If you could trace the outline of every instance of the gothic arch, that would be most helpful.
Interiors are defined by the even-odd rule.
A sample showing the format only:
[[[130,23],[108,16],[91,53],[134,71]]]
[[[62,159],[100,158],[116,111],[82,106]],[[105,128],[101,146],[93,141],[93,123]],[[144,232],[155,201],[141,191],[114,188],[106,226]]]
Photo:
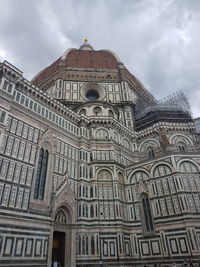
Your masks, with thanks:
[[[67,216],[67,214],[64,208],[61,207],[56,213],[55,215],[54,222],[56,223],[63,224],[67,225],[68,221]]]
[[[182,134],[172,134],[174,135],[170,136],[169,141],[170,143],[176,145],[181,142],[185,144],[186,145],[193,145],[193,143],[191,139],[187,136]]]
[[[46,188],[47,181],[47,177],[49,162],[49,153],[47,149],[44,149],[43,147],[39,149],[39,157],[37,163],[36,173],[34,187],[34,191],[33,196],[34,200],[44,200]]]
[[[76,252],[75,246],[76,248],[76,230],[74,227],[70,227],[76,224],[76,207],[75,198],[70,186],[71,185],[67,182],[53,195],[52,204],[52,216],[53,222],[51,225],[51,236],[49,250],[49,267],[53,256],[53,243],[55,235],[55,234],[59,234],[59,236],[63,238],[62,239],[65,245],[64,248],[63,256],[65,260],[64,261],[64,267],[75,267],[76,259],[75,250]],[[60,210],[61,211],[65,214],[67,224],[64,224],[56,222],[56,216]]]
[[[129,177],[131,185],[133,183],[138,183],[140,181],[144,181],[148,180],[149,176],[149,175],[146,170],[142,169],[137,169],[136,171],[135,169],[133,173],[132,171],[132,173]]]
[[[137,168],[139,169],[135,169],[131,171],[128,177],[129,184],[130,182],[131,184],[131,180],[132,178],[135,174],[136,173],[139,171],[140,172],[144,172],[149,178],[149,173],[146,169],[142,168]]]
[[[39,140],[39,147],[45,149],[43,150],[48,150],[49,153],[52,154],[56,152],[56,147],[57,143],[56,140],[56,136],[54,136],[50,128],[46,130],[41,136]]]
[[[195,161],[188,158],[185,158],[180,160],[177,162],[177,169],[180,170],[180,168],[181,164],[185,162],[189,162],[194,165],[195,165],[195,166],[200,173],[200,167],[196,161],[195,163]]]
[[[81,109],[77,112],[81,115],[85,115],[86,117],[86,109],[84,108]]]
[[[121,142],[122,146],[123,146],[128,149],[131,150],[132,148],[130,141],[128,139],[124,137],[125,138],[122,138]]]
[[[102,169],[98,171],[97,174],[97,180],[103,181],[106,180],[113,180],[113,175],[110,170],[104,169]]]
[[[147,151],[147,150],[149,147],[156,148],[160,146],[160,144],[158,140],[153,139],[149,139],[144,141],[140,144],[139,149],[139,151],[142,152]]]
[[[53,215],[54,221],[56,220],[56,216],[60,210],[61,211],[62,211],[66,217],[67,221],[67,224],[71,224],[75,223],[74,212],[72,208],[69,204],[64,201],[55,209],[54,208]]]
[[[140,211],[142,226],[144,234],[145,233],[152,232],[154,231],[153,214],[149,197],[147,193],[142,192],[139,196],[138,201],[139,201]]]
[[[62,201],[59,205],[55,205],[52,213],[53,217],[53,222],[51,230],[51,236],[49,250],[49,265],[50,267],[50,262],[54,260],[55,254],[55,250],[58,249],[61,254],[62,252],[62,266],[67,267],[71,267],[71,266],[75,267],[75,229],[71,228],[71,225],[74,225],[76,220],[75,212],[74,211],[72,206],[66,201]],[[58,243],[58,248],[55,248],[53,244]],[[62,240],[62,244],[61,242],[56,240]]]
[[[114,118],[114,113],[110,108],[108,111],[108,116]]]
[[[42,208],[46,208],[46,210],[49,210],[49,206],[51,194],[50,193],[52,190],[52,179],[54,163],[54,154],[56,151],[56,138],[53,134],[50,128],[49,128],[40,136],[39,141],[39,148],[36,157],[35,161],[36,163],[36,170],[41,167],[44,172],[44,166],[40,166],[41,155],[43,157],[47,152],[47,164],[45,170],[45,177],[42,181],[38,180],[38,175],[37,171],[35,173],[33,179],[33,183],[31,195],[31,202],[30,206],[39,210]],[[41,189],[43,190],[43,196],[41,197],[35,197],[35,186],[36,188],[38,181],[40,181],[41,185],[45,188]],[[44,153],[41,152],[44,151]],[[38,190],[40,190],[39,187]]]
[[[155,175],[155,171],[156,173],[158,169],[162,167],[163,169],[164,167],[163,173],[164,174],[160,176],[156,176],[157,177],[159,177],[167,175],[172,174],[172,166],[168,163],[164,162],[160,162],[158,163],[152,166],[154,167],[151,168],[150,175],[151,177],[155,177]],[[161,172],[162,174],[162,169]],[[159,171],[158,174],[160,173]]]
[[[99,128],[97,129],[96,129],[94,134],[95,136],[95,138],[100,139],[109,139],[110,138],[109,131],[107,129],[103,128]]]

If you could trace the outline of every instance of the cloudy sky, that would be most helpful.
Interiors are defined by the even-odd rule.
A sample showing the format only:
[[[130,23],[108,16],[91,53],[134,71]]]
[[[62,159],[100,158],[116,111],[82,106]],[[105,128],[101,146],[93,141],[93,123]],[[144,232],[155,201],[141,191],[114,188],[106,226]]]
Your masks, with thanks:
[[[26,78],[30,79],[42,69],[47,66],[60,56],[69,47],[80,47],[84,36],[88,36],[90,44],[97,50],[102,49],[109,49],[117,53],[121,60],[134,75],[159,99],[171,94],[180,89],[188,96],[194,116],[200,116],[200,18],[200,0],[76,0],[0,0],[0,61],[7,60],[23,71]]]

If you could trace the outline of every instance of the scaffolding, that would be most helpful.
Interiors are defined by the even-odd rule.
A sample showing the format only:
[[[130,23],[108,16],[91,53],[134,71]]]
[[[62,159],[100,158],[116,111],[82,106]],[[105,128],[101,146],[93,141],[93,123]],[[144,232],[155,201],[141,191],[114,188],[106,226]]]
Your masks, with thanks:
[[[137,130],[141,130],[154,124],[158,122],[184,123],[190,122],[192,121],[191,112],[191,108],[188,101],[186,96],[185,95],[182,91],[179,91],[163,99],[155,101],[154,103],[150,103],[143,101],[139,100],[136,107],[135,122],[135,129]]]
[[[184,94],[182,90],[180,90],[176,92],[163,99],[157,101],[158,106],[162,106],[164,107],[168,106],[169,107],[176,107],[190,114],[191,114],[191,107],[185,94]]]
[[[155,110],[153,109],[160,110],[158,109],[167,110],[178,110],[182,111],[191,115],[191,107],[186,96],[183,92],[183,91],[180,90],[160,100],[150,101],[146,101],[146,99],[138,99],[136,105],[136,117],[140,117],[144,114],[148,112],[150,110]]]

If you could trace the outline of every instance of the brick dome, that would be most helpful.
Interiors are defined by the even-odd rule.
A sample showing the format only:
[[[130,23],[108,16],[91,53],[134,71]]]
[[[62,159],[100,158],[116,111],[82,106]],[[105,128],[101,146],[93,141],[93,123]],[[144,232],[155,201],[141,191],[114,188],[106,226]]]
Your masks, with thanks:
[[[98,51],[92,50],[93,51],[83,50],[71,50],[68,54],[65,61],[65,66],[69,67],[88,68],[95,68],[112,69],[116,69],[118,64],[118,63],[114,55],[106,51],[101,51],[103,50]]]
[[[62,57],[59,58],[49,66],[40,72],[33,78],[32,83],[37,86],[38,86],[47,79],[59,70],[60,67],[65,67],[69,69],[71,68],[90,69],[94,68],[95,69],[118,69],[118,63],[120,63],[119,58],[112,52],[108,50],[101,50],[97,51],[93,49],[91,45],[87,43],[85,43],[78,49],[70,48],[64,53]]]
[[[59,58],[49,66],[41,71],[33,78],[32,83],[36,86],[40,88],[45,91],[52,87],[56,80],[60,79],[78,81],[82,81],[88,83],[94,82],[97,83],[114,81],[117,82],[126,81],[130,81],[135,91],[139,94],[150,99],[154,99],[152,95],[148,92],[136,77],[132,74],[127,69],[116,54],[109,50],[94,50],[92,46],[86,41],[78,49],[72,48],[67,49],[60,58]]]

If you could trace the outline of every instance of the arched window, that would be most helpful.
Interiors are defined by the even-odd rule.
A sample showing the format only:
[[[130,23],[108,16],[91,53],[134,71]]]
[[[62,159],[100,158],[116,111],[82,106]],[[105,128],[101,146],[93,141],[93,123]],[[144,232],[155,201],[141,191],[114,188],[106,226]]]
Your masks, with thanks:
[[[79,236],[78,241],[78,254],[81,255],[81,236]]]
[[[80,184],[79,189],[79,197],[81,197],[81,192],[82,186]]]
[[[79,204],[79,217],[81,217],[81,204]]]
[[[86,115],[86,108],[85,110],[84,108],[80,110],[79,112],[80,116],[82,113],[82,115]]]
[[[181,163],[180,166],[180,172],[185,173],[197,173],[198,171],[198,170],[195,164],[192,163],[188,161],[185,161]]]
[[[116,205],[116,214],[118,218],[119,216],[119,208],[117,203]]]
[[[104,181],[108,180],[112,180],[112,173],[109,171],[104,169],[102,170],[101,170],[98,172],[97,179],[103,181],[101,180],[106,180]]]
[[[99,139],[108,139],[109,137],[108,131],[105,129],[98,129],[95,134],[96,138]]]
[[[97,254],[99,254],[99,241],[97,236],[96,240],[96,244]]]
[[[172,173],[172,172],[169,166],[162,164],[158,166],[154,169],[154,177],[160,177],[168,175]]]
[[[90,189],[90,198],[94,197],[93,196],[93,186],[91,186]]]
[[[94,192],[96,198],[97,196],[97,186],[95,184],[95,194]]]
[[[34,199],[44,200],[44,195],[46,179],[47,170],[48,160],[48,152],[46,149],[45,152],[43,148],[41,149],[40,150],[39,158],[38,162],[36,175],[36,179],[34,191]]]
[[[91,254],[94,255],[95,253],[95,241],[93,235],[91,238]]]
[[[136,183],[140,181],[143,181],[148,180],[148,175],[143,171],[139,171],[135,172],[131,178],[131,183]]]
[[[82,239],[82,255],[85,255],[85,236],[83,236]]]
[[[86,185],[86,189],[85,193],[87,193],[85,195],[87,199],[88,197],[88,187]]]
[[[88,237],[86,237],[86,255],[88,255]]]
[[[152,215],[150,203],[149,199],[147,194],[144,193],[143,192],[139,198],[140,200],[140,210],[141,212],[142,224],[144,232],[150,232],[154,231],[154,228]]]
[[[88,217],[88,208],[86,204],[84,204],[83,207],[83,217]]]
[[[90,217],[94,217],[94,207],[95,206],[91,205],[90,210]]]
[[[93,171],[92,167],[89,167],[89,178],[92,179],[93,177]]]
[[[93,110],[94,114],[97,116],[101,114],[102,113],[102,109],[99,107],[94,107]]]
[[[131,148],[130,142],[125,138],[124,138],[122,142],[124,147],[130,150]]]
[[[172,136],[171,140],[170,140],[172,144],[176,144],[174,145],[179,146],[179,144],[183,144],[185,148],[189,145],[189,146],[193,145],[193,143],[191,139],[187,136],[183,135],[178,135],[180,134]]]
[[[82,217],[85,217],[85,203],[82,207]]]
[[[114,117],[114,114],[112,110],[109,110],[108,112],[108,116],[111,117],[115,118]]]
[[[179,152],[186,152],[186,146],[183,142],[179,142],[177,145]]]
[[[148,152],[148,158],[151,159],[155,158],[155,153],[153,147],[149,147]]]
[[[158,141],[152,140],[154,139],[150,139],[150,140],[145,141],[141,144],[140,149],[139,147],[140,152],[144,152],[147,151],[152,148],[153,149],[155,149],[159,147],[159,145]]]
[[[88,217],[88,207],[85,203],[85,217]]]

